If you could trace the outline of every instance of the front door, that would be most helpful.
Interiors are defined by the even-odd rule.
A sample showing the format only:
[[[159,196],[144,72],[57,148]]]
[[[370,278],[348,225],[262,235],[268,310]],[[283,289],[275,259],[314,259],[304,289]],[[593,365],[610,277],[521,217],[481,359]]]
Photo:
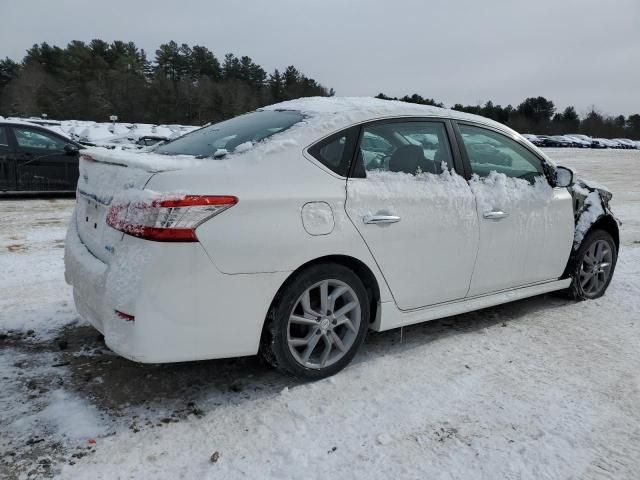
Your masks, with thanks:
[[[13,150],[9,142],[9,136],[6,127],[0,125],[0,192],[12,191],[16,190],[16,169],[15,158]]]
[[[473,176],[469,182],[477,201],[477,212],[480,229],[480,243],[469,296],[475,296],[559,278],[563,272],[572,247],[574,228],[572,197],[566,188],[553,188],[545,175],[542,159],[516,140],[496,131],[474,125],[462,123],[458,125],[466,155]]]
[[[26,191],[74,191],[76,186],[78,174],[78,154],[69,154],[64,149],[67,142],[61,137],[46,131],[29,127],[13,126],[12,130],[15,137],[17,150],[17,184],[19,190]]]
[[[378,121],[362,128],[358,153],[359,177],[347,180],[346,211],[376,260],[399,309],[412,309],[462,298],[467,294],[471,278],[478,245],[478,226],[474,196],[466,180],[453,171],[452,153],[445,121]]]

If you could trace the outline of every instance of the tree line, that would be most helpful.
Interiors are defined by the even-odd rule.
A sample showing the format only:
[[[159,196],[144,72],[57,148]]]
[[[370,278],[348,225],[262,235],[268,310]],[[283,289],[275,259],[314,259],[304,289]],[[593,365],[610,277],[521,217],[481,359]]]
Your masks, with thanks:
[[[97,39],[90,42],[73,41],[63,48],[43,43],[30,48],[20,63],[9,59],[0,60],[0,116],[39,116],[45,113],[51,118],[107,121],[110,115],[117,115],[123,122],[144,122],[160,124],[201,124],[223,120],[265,105],[305,96],[331,96],[334,91],[306,76],[293,65],[268,73],[248,56],[238,57],[230,53],[219,59],[206,47],[198,45],[179,44],[173,41],[160,45],[152,59],[132,42],[115,41],[110,43]]]
[[[557,111],[553,101],[540,96],[527,98],[516,107],[495,105],[490,100],[483,105],[469,105],[455,104],[452,108],[456,110],[479,115],[490,118],[507,125],[520,132],[553,135],[576,133],[588,135],[592,137],[613,138],[627,138],[640,139],[640,114],[612,116],[605,115],[591,107],[584,117],[580,117],[573,106],[569,106],[561,111]],[[424,98],[418,94],[408,95],[398,98],[379,93],[376,98],[387,99],[440,107],[445,106],[431,98]]]
[[[96,39],[89,42],[73,41],[63,48],[44,43],[33,45],[20,62],[7,58],[0,61],[0,115],[25,117],[46,114],[52,118],[106,121],[114,113],[122,122],[140,122],[162,124],[201,124],[223,120],[265,105],[306,96],[330,96],[335,92],[306,76],[293,65],[268,73],[248,56],[238,56],[228,53],[220,60],[207,47],[170,42],[160,45],[152,59],[132,42],[115,41],[111,43]],[[640,139],[640,115],[618,116],[604,115],[593,107],[581,118],[572,105],[558,112],[553,102],[543,97],[530,97],[515,107],[496,105],[490,100],[483,105],[454,104],[453,109],[485,116],[510,126],[518,131],[545,134],[582,133],[595,137]],[[394,100],[443,107],[441,102],[414,93]],[[381,92],[377,98],[393,99]]]

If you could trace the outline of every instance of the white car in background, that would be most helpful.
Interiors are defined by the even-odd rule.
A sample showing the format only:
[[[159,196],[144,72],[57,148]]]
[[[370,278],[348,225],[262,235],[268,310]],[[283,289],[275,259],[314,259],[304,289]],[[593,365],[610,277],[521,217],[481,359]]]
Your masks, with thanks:
[[[635,142],[629,139],[621,138],[617,138],[613,140],[617,142],[620,144],[622,144],[623,148],[632,149],[637,149],[636,142]]]
[[[593,138],[594,145],[595,143],[597,147],[598,148],[614,148],[613,146],[608,139],[600,138]]]
[[[573,142],[574,142],[575,146],[582,148],[591,148],[591,140],[586,140],[580,137],[581,136],[569,135],[564,135],[565,138],[567,138]]]
[[[258,354],[286,372],[304,378],[319,378],[336,373],[351,361],[369,329],[380,331],[474,310],[561,289],[578,299],[598,298],[605,292],[614,271],[619,243],[618,226],[608,206],[610,192],[574,178],[571,170],[557,165],[510,128],[481,117],[432,107],[366,98],[310,98],[281,103],[197,130],[144,154],[94,148],[81,156],[76,209],[67,234],[65,257],[67,283],[71,283],[78,312],[105,335],[107,345],[122,356],[140,362],[172,362]]]

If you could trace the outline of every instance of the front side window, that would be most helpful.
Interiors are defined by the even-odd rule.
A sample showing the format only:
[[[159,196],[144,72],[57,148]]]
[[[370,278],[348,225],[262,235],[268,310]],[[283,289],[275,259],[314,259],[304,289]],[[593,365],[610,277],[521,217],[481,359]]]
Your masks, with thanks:
[[[238,147],[243,146],[237,151],[245,151],[257,142],[262,141],[277,133],[283,132],[305,118],[299,111],[275,111],[257,111],[246,114],[196,130],[159,147],[154,150],[155,153],[170,155],[191,155],[202,158],[211,157],[222,157],[228,153],[233,153]]]
[[[32,129],[20,127],[12,127],[19,147],[27,149],[35,149],[51,151],[63,151],[66,143],[64,140],[57,137],[55,135]]]
[[[519,143],[502,134],[484,128],[461,124],[459,127],[470,164],[472,173],[484,178],[493,171],[504,174],[509,177],[524,179],[534,184],[536,177],[544,176],[542,161],[535,155]]]
[[[422,173],[431,173],[438,174],[447,169],[451,168],[452,162],[451,150],[444,123],[435,121],[410,121],[406,122],[394,122],[374,124],[364,127],[359,152],[366,171],[384,171],[408,173],[414,175]]]

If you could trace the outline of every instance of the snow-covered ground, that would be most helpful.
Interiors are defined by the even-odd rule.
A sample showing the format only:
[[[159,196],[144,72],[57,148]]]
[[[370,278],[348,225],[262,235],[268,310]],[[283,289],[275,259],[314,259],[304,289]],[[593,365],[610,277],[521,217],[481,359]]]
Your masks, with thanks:
[[[333,378],[314,383],[299,383],[272,371],[253,358],[166,365],[139,365],[119,358],[107,350],[97,332],[77,318],[69,289],[63,279],[62,246],[73,200],[40,200],[0,201],[0,478],[165,478],[388,478],[637,479],[640,465],[640,151],[551,149],[546,152],[559,163],[575,168],[583,176],[610,187],[614,191],[613,208],[622,220],[622,247],[616,273],[608,293],[600,300],[576,303],[549,295],[399,330],[370,335],[353,365]]]

